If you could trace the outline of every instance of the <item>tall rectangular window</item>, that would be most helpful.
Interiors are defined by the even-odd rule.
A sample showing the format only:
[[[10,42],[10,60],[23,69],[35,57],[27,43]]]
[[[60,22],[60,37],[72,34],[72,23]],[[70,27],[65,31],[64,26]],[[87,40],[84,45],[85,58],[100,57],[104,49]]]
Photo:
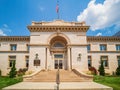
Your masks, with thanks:
[[[104,67],[108,67],[108,56],[101,56],[101,59],[103,62]]]
[[[118,64],[119,67],[120,65],[120,56],[117,56]]]
[[[100,44],[100,51],[106,51],[107,49],[107,45],[104,44]]]
[[[92,65],[92,63],[91,56],[88,56],[88,67],[91,67]]]
[[[15,44],[11,44],[10,47],[11,51],[16,51],[17,47],[17,45]]]
[[[87,45],[87,50],[90,51],[91,49],[90,45],[91,44]]]
[[[116,51],[120,51],[120,45],[116,45]]]
[[[16,56],[9,56],[9,67],[12,67],[13,66],[13,62],[16,61]]]
[[[29,65],[29,56],[25,56],[25,63],[26,61],[25,65],[28,69]]]
[[[31,50],[30,49],[30,47],[27,43],[26,47],[27,45],[27,51]]]

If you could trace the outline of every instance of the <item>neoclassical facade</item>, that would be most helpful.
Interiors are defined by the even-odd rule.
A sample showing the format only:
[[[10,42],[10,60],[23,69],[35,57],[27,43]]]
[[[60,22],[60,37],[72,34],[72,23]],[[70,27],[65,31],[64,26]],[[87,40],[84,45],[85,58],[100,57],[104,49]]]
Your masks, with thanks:
[[[28,28],[30,32],[30,36],[0,36],[0,70],[2,71],[2,75],[7,75],[10,70],[11,67],[14,60],[16,61],[16,67],[18,71],[21,68],[28,68],[28,71],[32,71],[33,72],[38,71],[43,69],[48,70],[53,70],[58,68],[58,64],[60,69],[69,70],[75,69],[76,68],[82,71],[82,72],[86,72],[88,71],[88,67],[92,66],[96,68],[98,71],[98,68],[100,64],[100,60],[103,60],[105,69],[105,72],[108,73],[112,74],[120,64],[120,37],[115,37],[111,36],[107,37],[103,36],[86,36],[86,33],[90,27],[85,24],[85,22],[66,22],[62,20],[55,20],[51,22],[32,22],[32,24],[26,27]]]

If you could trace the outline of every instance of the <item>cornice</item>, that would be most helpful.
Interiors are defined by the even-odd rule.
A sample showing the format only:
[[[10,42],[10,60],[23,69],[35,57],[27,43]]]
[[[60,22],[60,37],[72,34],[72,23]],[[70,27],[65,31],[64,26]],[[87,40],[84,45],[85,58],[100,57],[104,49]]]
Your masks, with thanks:
[[[27,26],[27,28],[28,28],[30,32],[57,32],[59,30],[61,32],[87,32],[87,31],[89,28],[89,26],[42,26],[38,25],[40,26],[33,25],[35,26],[30,25],[32,26]]]
[[[87,40],[88,42],[93,41],[93,42],[104,41],[104,42],[108,41],[113,42],[117,41],[120,42],[120,37],[110,36],[87,36]]]
[[[30,36],[0,36],[0,41],[28,41],[29,43],[30,39]]]
[[[49,44],[29,44],[29,46],[49,46]]]
[[[120,53],[120,51],[88,51],[88,53]]]
[[[87,46],[89,44],[69,44],[66,46]]]
[[[0,51],[0,53],[29,53],[29,51]]]

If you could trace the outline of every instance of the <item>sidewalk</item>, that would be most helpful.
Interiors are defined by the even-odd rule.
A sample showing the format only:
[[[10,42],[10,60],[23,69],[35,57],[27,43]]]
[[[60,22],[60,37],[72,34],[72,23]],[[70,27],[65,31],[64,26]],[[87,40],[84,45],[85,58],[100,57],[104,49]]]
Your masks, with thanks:
[[[4,90],[56,90],[56,86],[57,86],[55,82],[22,82],[11,86],[9,86],[3,89]],[[114,90],[111,88],[106,86],[93,82],[61,82],[59,88],[60,86],[60,90]]]

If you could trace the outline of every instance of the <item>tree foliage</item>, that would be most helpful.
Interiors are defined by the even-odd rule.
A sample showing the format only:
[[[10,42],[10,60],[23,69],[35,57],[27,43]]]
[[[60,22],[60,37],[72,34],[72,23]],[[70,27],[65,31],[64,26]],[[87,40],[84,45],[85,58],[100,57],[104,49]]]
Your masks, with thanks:
[[[14,78],[15,77],[17,73],[15,65],[16,64],[14,60],[13,63],[13,64],[11,69],[9,73],[9,77],[12,78]]]
[[[98,69],[100,75],[103,76],[105,76],[105,72],[104,67],[102,59],[101,62],[99,63],[101,63],[99,67],[99,71]]]
[[[119,65],[116,70],[116,75],[119,76],[120,76],[120,65]]]

